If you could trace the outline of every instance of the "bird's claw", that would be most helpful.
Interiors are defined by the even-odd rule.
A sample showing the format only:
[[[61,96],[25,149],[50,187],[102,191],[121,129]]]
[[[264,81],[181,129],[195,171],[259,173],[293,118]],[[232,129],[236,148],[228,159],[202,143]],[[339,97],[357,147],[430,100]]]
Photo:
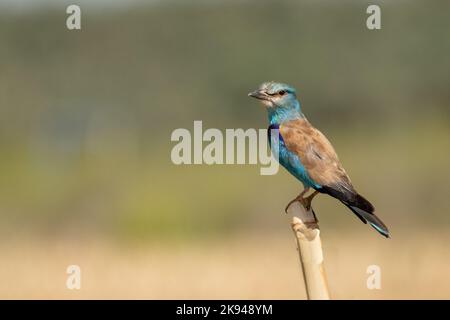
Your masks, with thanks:
[[[312,198],[310,195],[309,197],[297,196],[297,197],[290,201],[286,207],[285,210],[286,215],[288,212],[289,207],[295,202],[299,202],[307,211],[310,211],[311,209],[311,202]]]
[[[311,208],[311,198],[307,197],[305,198],[303,198],[299,201],[308,212]]]

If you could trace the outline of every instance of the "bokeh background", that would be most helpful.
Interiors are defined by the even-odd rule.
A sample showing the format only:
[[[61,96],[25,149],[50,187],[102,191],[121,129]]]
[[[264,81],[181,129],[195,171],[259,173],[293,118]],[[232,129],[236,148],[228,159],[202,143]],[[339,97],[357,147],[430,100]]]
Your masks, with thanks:
[[[306,297],[288,216],[283,213],[284,206],[301,190],[301,185],[281,169],[276,176],[261,176],[257,165],[175,166],[170,159],[172,131],[177,128],[193,128],[193,120],[203,120],[203,128],[266,128],[266,112],[246,95],[263,81],[276,80],[296,86],[306,116],[330,138],[358,190],[373,202],[392,233],[390,241],[383,238],[331,198],[319,196],[313,204],[320,220],[327,272],[332,296],[339,299],[450,298],[449,266],[450,216],[450,3],[446,1],[184,1],[78,1],[82,11],[82,31],[66,30],[66,8],[72,1],[1,0],[0,10],[0,298],[152,298],[233,298],[302,299]],[[365,27],[367,5],[380,4],[382,11],[382,30],[372,32]],[[82,290],[66,289],[66,268],[73,263],[82,267]],[[382,290],[368,290],[366,268],[375,263],[382,271]]]

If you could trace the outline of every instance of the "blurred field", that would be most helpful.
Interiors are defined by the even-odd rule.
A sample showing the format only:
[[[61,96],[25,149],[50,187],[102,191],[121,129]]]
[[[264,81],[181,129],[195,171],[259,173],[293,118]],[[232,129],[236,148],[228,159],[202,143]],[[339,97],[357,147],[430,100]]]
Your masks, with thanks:
[[[381,215],[412,227],[416,222],[449,226],[450,150],[450,60],[450,41],[444,32],[450,28],[448,1],[440,1],[434,6],[426,6],[417,1],[407,5],[383,3],[383,29],[372,33],[364,27],[366,3],[351,1],[342,4],[282,1],[268,1],[255,7],[251,2],[220,1],[207,5],[202,2],[183,4],[173,1],[149,5],[132,3],[118,7],[83,4],[83,29],[72,32],[64,28],[65,6],[63,2],[45,6],[24,11],[4,10],[0,15],[0,39],[4,44],[0,55],[0,230],[6,236],[17,233],[64,234],[74,228],[90,233],[145,240],[178,237],[198,237],[204,234],[222,234],[243,228],[257,215],[260,225],[272,226],[271,212],[277,210],[298,192],[299,184],[283,172],[274,177],[260,177],[257,166],[174,166],[170,160],[170,133],[177,128],[192,128],[193,120],[204,120],[204,128],[266,128],[266,116],[261,107],[247,97],[248,92],[265,80],[286,81],[298,88],[300,99],[308,119],[329,136],[358,190],[374,202]],[[325,212],[336,206],[330,202],[320,202],[319,209]],[[337,214],[329,217],[335,223],[342,223]]]
[[[39,240],[26,243],[22,242],[1,246],[2,262],[0,269],[0,298],[51,299],[99,299],[302,299],[306,298],[293,238],[287,227],[286,234],[268,237],[263,234],[239,235],[217,241],[171,245],[133,246],[113,245],[109,242],[98,242],[72,243],[68,240],[51,242]],[[358,237],[335,233],[329,234],[323,232],[325,264],[333,299],[450,299],[450,282],[447,276],[450,259],[447,243],[450,239],[437,233],[431,236],[423,233],[406,234],[387,241],[361,232]],[[81,268],[81,290],[68,290],[65,286],[66,277],[65,270],[69,264],[78,264]],[[368,290],[366,286],[366,268],[374,263],[381,267],[381,290]]]

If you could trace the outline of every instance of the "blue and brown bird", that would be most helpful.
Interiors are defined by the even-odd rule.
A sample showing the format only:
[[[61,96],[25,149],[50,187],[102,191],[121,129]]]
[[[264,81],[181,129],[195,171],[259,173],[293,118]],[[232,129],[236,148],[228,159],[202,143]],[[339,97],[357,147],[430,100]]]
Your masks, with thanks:
[[[279,132],[278,146],[271,145],[272,152],[275,153],[281,165],[303,184],[304,190],[286,206],[286,211],[293,202],[299,201],[309,209],[313,198],[319,193],[327,194],[339,200],[346,206],[363,222],[369,224],[385,237],[389,237],[388,227],[375,215],[373,205],[355,190],[348,175],[341,164],[333,147],[327,138],[318,130],[311,125],[302,112],[300,104],[296,96],[296,92],[294,88],[283,83],[265,82],[255,91],[248,95],[260,100],[267,109],[269,122],[268,134],[270,145],[272,140],[271,132]],[[311,188],[315,190],[311,195],[305,196]]]

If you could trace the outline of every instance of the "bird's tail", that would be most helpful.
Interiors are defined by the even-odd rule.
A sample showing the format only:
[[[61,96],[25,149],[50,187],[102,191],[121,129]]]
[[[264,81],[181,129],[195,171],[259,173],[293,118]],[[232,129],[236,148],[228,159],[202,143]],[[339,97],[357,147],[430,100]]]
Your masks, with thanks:
[[[387,238],[389,238],[389,231],[385,224],[374,214],[374,208],[372,204],[367,200],[363,197],[361,195],[357,194],[351,201],[347,202],[348,201],[342,202],[354,213],[365,223],[369,223],[374,229]]]

